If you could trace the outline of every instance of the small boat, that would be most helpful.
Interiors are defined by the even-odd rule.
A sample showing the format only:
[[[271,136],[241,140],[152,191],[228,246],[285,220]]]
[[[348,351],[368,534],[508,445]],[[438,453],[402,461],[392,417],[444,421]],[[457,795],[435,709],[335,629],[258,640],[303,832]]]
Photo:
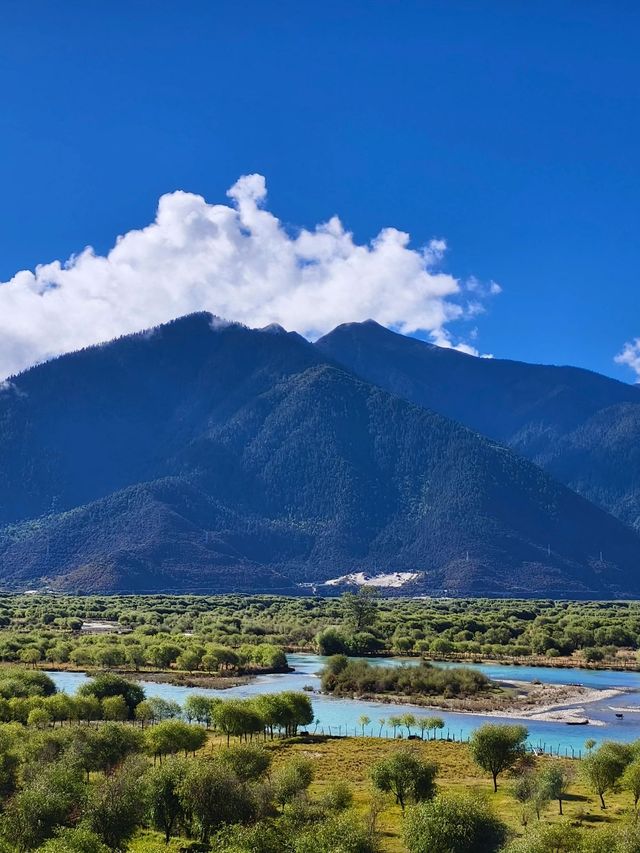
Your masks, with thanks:
[[[585,718],[586,719],[571,720],[567,720],[565,721],[567,725],[587,725],[589,724],[589,720]]]
[[[617,712],[616,714],[615,712],[615,717],[619,719],[623,719],[624,715],[625,714],[621,713]]]

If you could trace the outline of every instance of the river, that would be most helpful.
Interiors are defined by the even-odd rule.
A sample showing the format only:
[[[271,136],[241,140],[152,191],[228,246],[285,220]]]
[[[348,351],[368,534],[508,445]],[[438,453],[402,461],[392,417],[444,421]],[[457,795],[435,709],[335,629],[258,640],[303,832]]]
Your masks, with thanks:
[[[600,742],[606,739],[630,741],[640,737],[640,674],[630,672],[517,666],[502,666],[498,664],[468,664],[496,680],[538,681],[550,684],[579,684],[592,689],[622,688],[634,691],[615,697],[582,704],[590,719],[602,721],[603,726],[568,726],[564,723],[533,720],[523,720],[529,731],[529,743],[565,755],[578,755],[588,737]],[[496,717],[430,710],[409,705],[399,705],[330,697],[315,692],[311,695],[317,724],[310,725],[309,730],[327,734],[361,734],[360,716],[367,715],[372,722],[365,727],[365,734],[371,736],[391,736],[391,729],[379,720],[412,712],[417,716],[437,715],[446,722],[439,736],[466,740],[475,728],[485,722],[498,722]],[[221,690],[140,681],[149,697],[156,696],[182,703],[189,694],[196,693],[227,698],[236,697],[245,698],[261,694],[301,689],[310,686],[319,691],[319,672],[327,658],[311,654],[289,654],[288,661],[294,672],[258,676],[248,684]],[[75,672],[48,672],[58,688],[72,695],[88,678],[87,674]],[[381,658],[366,658],[373,665],[416,665],[417,659]],[[613,708],[625,708],[623,719],[617,719]]]

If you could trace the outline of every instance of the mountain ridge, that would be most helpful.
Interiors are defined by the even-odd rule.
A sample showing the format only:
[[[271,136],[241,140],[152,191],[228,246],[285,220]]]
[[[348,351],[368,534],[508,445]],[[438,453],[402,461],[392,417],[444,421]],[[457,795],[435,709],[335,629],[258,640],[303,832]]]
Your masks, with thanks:
[[[0,464],[6,475],[0,489],[0,582],[6,588],[42,587],[78,591],[303,591],[299,584],[312,584],[356,571],[411,571],[421,575],[406,591],[448,594],[621,596],[639,593],[640,539],[617,520],[550,478],[536,466],[465,426],[368,382],[295,334],[280,329],[252,330],[198,313],[146,332],[55,360],[16,377],[12,394],[0,393]]]
[[[640,388],[582,368],[531,364],[511,360],[482,359],[401,335],[372,322],[343,324],[315,343],[321,351],[365,379],[418,405],[435,410],[507,446],[542,467],[546,472],[640,531]]]

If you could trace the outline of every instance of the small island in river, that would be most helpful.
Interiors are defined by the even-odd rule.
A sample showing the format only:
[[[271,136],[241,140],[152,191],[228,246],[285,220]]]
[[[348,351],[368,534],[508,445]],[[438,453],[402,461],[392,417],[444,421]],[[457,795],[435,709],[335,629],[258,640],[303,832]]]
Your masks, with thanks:
[[[322,690],[331,695],[385,703],[418,705],[426,708],[492,716],[543,720],[576,724],[590,721],[583,708],[567,707],[616,696],[626,691],[620,689],[596,690],[577,685],[531,683],[520,681],[496,681],[476,670],[465,667],[440,668],[423,661],[419,666],[376,666],[362,660],[352,660],[340,654],[329,659],[321,675]]]

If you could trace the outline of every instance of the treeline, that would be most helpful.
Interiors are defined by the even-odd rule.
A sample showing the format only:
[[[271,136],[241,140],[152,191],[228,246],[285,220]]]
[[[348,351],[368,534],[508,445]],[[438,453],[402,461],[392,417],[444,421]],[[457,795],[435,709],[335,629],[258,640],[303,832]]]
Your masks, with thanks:
[[[232,650],[240,657],[228,667],[278,667],[283,663],[282,648],[316,650],[324,654],[344,653],[349,655],[385,653],[436,656],[463,655],[495,658],[543,656],[548,659],[573,655],[576,663],[634,662],[640,639],[640,602],[570,602],[476,599],[472,600],[382,599],[365,587],[362,591],[337,598],[291,598],[272,596],[116,596],[112,597],[0,596],[0,661],[72,663],[78,666],[151,667],[218,671],[225,663],[215,659],[223,649]],[[113,622],[114,630],[106,636],[86,636],[80,631],[84,623],[97,620]],[[130,632],[121,637],[115,631]]]
[[[187,733],[198,729],[187,724],[195,722],[231,738],[247,739],[261,734],[272,739],[274,735],[295,736],[300,727],[309,725],[314,719],[312,703],[306,694],[290,691],[274,694],[264,694],[248,699],[223,699],[195,694],[188,696],[183,706],[176,702],[159,697],[147,698],[141,686],[113,673],[101,674],[83,683],[75,695],[58,693],[52,680],[43,672],[6,668],[0,672],[0,722],[13,722],[41,729],[74,722],[93,723],[102,721],[138,723],[143,730],[147,725],[155,726],[148,733],[149,743],[166,743],[165,733],[186,732],[185,739],[200,736]],[[177,751],[185,748],[181,742]]]
[[[483,696],[500,689],[498,685],[482,673],[470,668],[458,667],[446,668],[436,667],[424,661],[416,666],[386,666],[372,665],[362,660],[351,660],[343,655],[333,655],[321,672],[321,682],[323,691],[337,695],[390,695],[450,699]]]
[[[175,670],[192,673],[199,672],[229,675],[288,671],[286,655],[282,649],[269,643],[244,644],[235,648],[179,635],[153,631],[149,637],[144,633],[134,633],[120,636],[115,628],[113,633],[91,634],[45,631],[19,633],[8,629],[0,630],[0,661],[8,663],[21,663],[34,666],[43,664],[58,665],[70,664],[78,669],[105,668],[138,671],[142,669]]]
[[[315,774],[310,761],[297,757],[272,769],[272,753],[255,743],[219,748],[212,754],[187,758],[175,755],[153,765],[145,755],[149,747],[141,731],[119,723],[108,723],[93,731],[84,727],[25,734],[22,728],[0,724],[0,847],[3,851],[53,853],[103,853],[127,850],[134,835],[142,828],[156,828],[167,843],[175,836],[182,836],[186,850],[247,851],[253,850],[331,853],[336,850],[375,853],[378,845],[371,830],[351,810],[351,790],[342,784],[327,787],[322,797],[315,799],[306,794]],[[170,753],[178,752],[178,738],[176,734]]]

